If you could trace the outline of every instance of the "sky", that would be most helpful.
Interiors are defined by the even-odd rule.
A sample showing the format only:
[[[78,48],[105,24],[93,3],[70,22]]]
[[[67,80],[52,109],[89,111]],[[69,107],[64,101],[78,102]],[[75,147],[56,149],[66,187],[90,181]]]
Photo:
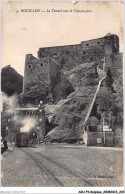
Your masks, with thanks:
[[[2,26],[1,34],[2,38],[1,55],[1,60],[2,68],[10,64],[16,71],[22,75],[24,75],[25,58],[26,54],[32,54],[37,58],[37,52],[39,48],[44,47],[64,45],[79,44],[80,42],[105,36],[108,32],[118,35],[120,39],[120,51],[123,51],[123,2],[79,2],[75,5],[71,2],[31,2],[27,1],[23,2],[12,2],[2,2],[2,20],[1,28]],[[40,9],[40,12],[21,12],[21,9]],[[74,12],[73,13],[74,9],[80,10],[83,12]],[[87,13],[82,10],[92,10]],[[63,10],[69,10],[69,12],[63,12]],[[58,10],[62,10],[62,12],[57,12]],[[52,12],[52,10],[53,9],[56,11]],[[47,12],[48,9],[50,12]]]

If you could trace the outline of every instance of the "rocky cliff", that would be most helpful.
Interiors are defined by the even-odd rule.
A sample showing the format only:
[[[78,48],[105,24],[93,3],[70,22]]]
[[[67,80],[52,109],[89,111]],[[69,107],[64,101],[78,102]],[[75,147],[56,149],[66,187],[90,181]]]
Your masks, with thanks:
[[[87,63],[81,64],[69,71],[64,71],[65,75],[73,87],[74,88],[74,92],[73,92],[65,99],[60,101],[55,105],[46,105],[45,110],[50,123],[58,125],[55,128],[50,131],[47,135],[48,136],[54,141],[75,141],[83,137],[83,121],[84,121],[90,105],[92,101],[94,94],[96,90],[99,79],[98,74],[96,68],[96,63],[94,62],[89,62],[91,63]]]
[[[54,105],[46,105],[45,109],[49,122],[53,124],[58,125],[50,131],[47,135],[53,141],[63,142],[64,141],[73,142],[83,138],[83,123],[84,121],[97,88],[100,79],[97,70],[97,64],[96,62],[87,63],[81,64],[74,68],[68,71],[63,72],[75,90],[66,98],[60,101]],[[113,66],[108,69],[106,79],[102,83],[98,94],[91,112],[88,122],[88,124],[97,125],[102,123],[101,119],[104,115],[108,117],[108,121],[113,127],[113,131],[114,129],[117,134],[118,128],[122,128],[123,116],[123,109],[122,111],[123,104],[122,99],[123,101],[122,94],[122,54],[117,54],[114,58]],[[101,66],[102,62],[100,61],[98,64]]]

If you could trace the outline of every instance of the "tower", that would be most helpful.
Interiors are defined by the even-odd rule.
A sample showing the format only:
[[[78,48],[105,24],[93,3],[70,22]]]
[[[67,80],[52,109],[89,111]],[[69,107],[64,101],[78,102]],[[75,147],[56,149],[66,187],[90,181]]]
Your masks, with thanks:
[[[119,52],[119,39],[117,35],[113,35],[109,33],[104,37],[105,41],[104,45],[105,61],[106,65],[104,70],[107,72],[107,71],[113,64],[113,53],[115,53]]]

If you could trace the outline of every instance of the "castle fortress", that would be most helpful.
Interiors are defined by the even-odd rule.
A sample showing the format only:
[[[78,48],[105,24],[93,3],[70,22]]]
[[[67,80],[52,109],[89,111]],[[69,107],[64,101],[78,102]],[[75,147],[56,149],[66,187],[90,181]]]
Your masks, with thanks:
[[[35,118],[36,122],[35,126],[32,126],[32,130],[37,134],[37,139],[42,140],[47,136],[54,141],[63,141],[67,139],[71,140],[78,139],[88,140],[86,142],[91,144],[93,138],[94,146],[97,139],[97,137],[86,139],[89,132],[89,127],[87,123],[88,119],[94,116],[96,117],[94,110],[95,101],[100,89],[105,83],[106,78],[110,76],[108,73],[110,69],[111,75],[111,79],[113,80],[113,88],[116,93],[116,96],[119,101],[122,101],[122,62],[123,54],[119,52],[119,40],[118,35],[108,34],[106,36],[97,39],[81,42],[81,44],[73,45],[40,48],[38,52],[38,59],[31,54],[26,55],[23,85],[23,90],[19,97],[20,107],[16,109],[15,114],[23,118],[28,117]],[[112,146],[114,140],[113,138],[114,132],[111,132],[111,136],[107,139],[112,139],[111,144]],[[100,125],[96,126],[96,130],[102,129]],[[99,131],[99,135],[102,134],[99,138],[103,138],[103,133]],[[84,138],[83,137],[83,131],[86,132]],[[118,86],[121,85],[121,88]]]
[[[107,35],[101,38],[85,41],[81,42],[81,44],[61,46],[39,48],[38,53],[38,58],[36,58],[31,54],[26,54],[25,67],[23,84],[22,103],[26,103],[29,101],[38,104],[40,100],[56,102],[63,98],[66,98],[70,93],[74,91],[74,89],[65,75],[64,72],[72,69],[76,67],[80,64],[94,62],[98,64],[102,59],[105,59],[105,72],[110,66],[111,68],[114,60],[115,62],[117,57],[119,61],[120,54],[119,56],[119,39],[117,35],[112,34],[108,33]],[[56,92],[60,90],[59,94]]]

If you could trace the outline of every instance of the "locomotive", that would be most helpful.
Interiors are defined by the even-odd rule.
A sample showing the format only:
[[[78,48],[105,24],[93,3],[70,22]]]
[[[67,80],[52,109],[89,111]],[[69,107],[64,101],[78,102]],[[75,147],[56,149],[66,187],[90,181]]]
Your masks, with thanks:
[[[29,135],[26,133],[18,133],[17,135],[16,133],[15,145],[18,147],[28,147],[29,141]]]

